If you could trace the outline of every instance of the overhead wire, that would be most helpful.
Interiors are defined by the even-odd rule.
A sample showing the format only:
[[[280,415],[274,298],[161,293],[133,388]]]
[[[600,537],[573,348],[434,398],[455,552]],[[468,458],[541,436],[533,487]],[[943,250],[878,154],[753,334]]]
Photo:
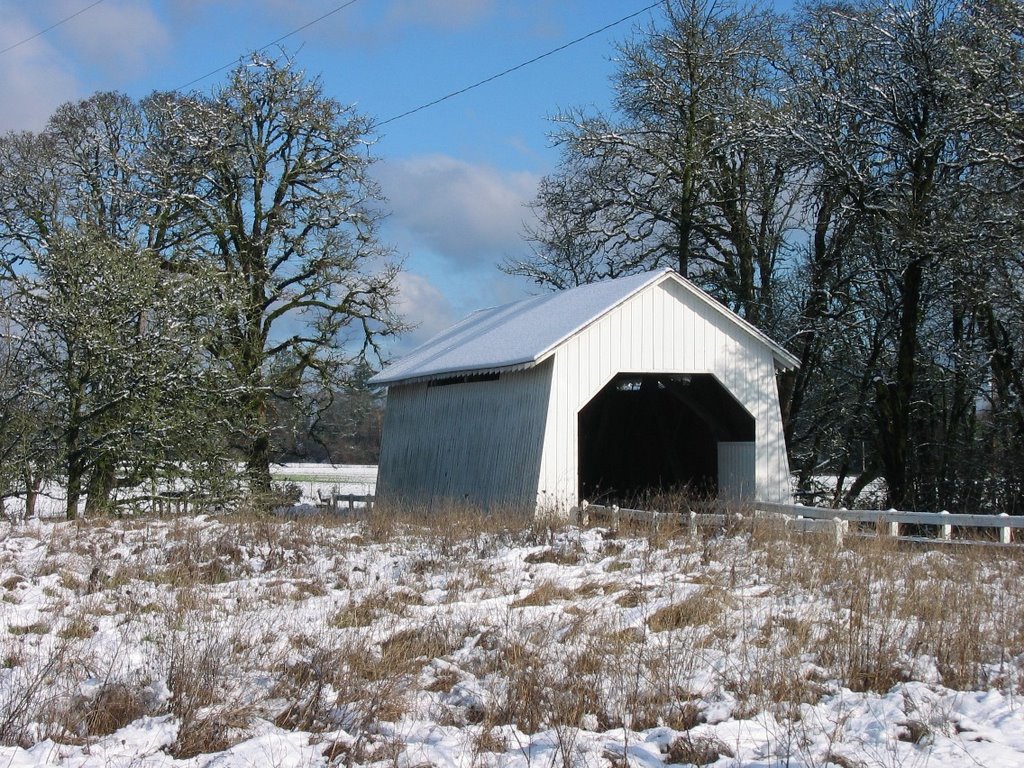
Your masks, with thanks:
[[[105,0],[95,0],[91,4],[68,16],[63,18],[47,27],[1,50],[0,49],[0,56],[20,46],[33,40],[59,26],[75,18],[103,2]]]
[[[488,77],[409,110],[375,123],[376,128],[391,123],[422,111],[503,77],[551,56],[647,12],[662,4],[662,0],[659,0],[637,11],[541,54]]]
[[[255,50],[255,52],[262,52],[270,48],[329,17],[334,15],[359,1],[357,0],[348,0],[335,8],[283,35]],[[180,91],[235,65],[240,59],[235,59],[188,82],[173,89],[176,91]]]
[[[520,70],[567,49],[654,9],[661,4],[662,0],[656,1],[638,10],[527,60],[435,99],[376,123],[378,127],[394,122],[430,108]],[[256,49],[255,52],[262,52],[355,4],[359,0],[347,0],[338,6]],[[28,37],[0,50],[0,56],[75,18],[105,1],[95,0],[87,6]],[[237,58],[185,83],[172,89],[176,91],[183,90],[237,64]]]

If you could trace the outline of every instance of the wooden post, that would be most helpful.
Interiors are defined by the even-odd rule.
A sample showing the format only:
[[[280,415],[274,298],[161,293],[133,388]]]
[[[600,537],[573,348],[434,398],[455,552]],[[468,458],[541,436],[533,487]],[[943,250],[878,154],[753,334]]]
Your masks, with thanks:
[[[1006,526],[1000,528],[1000,543],[1004,544],[1008,544],[1012,543],[1012,528]],[[1009,517],[1008,513],[1002,513],[998,516],[1002,518],[1007,518]]]
[[[952,537],[952,526],[947,524],[943,524],[939,527],[940,533],[940,539],[947,541],[950,541]],[[939,514],[948,516],[949,512],[946,510],[941,510]]]
[[[887,535],[894,537],[899,537],[899,522],[895,521],[889,521],[886,523]],[[895,514],[899,511],[894,508],[890,508],[888,512]]]
[[[838,518],[833,518],[832,534],[833,546],[837,549],[842,547],[844,536],[849,524],[845,521],[837,517]]]
[[[612,529],[617,531],[619,529],[620,521],[619,509],[620,509],[618,505],[612,505]]]
[[[688,523],[689,527],[689,534],[691,538],[696,538],[697,534],[697,514],[694,510],[690,510]]]
[[[570,510],[570,514],[574,514],[577,524],[581,527],[586,527],[589,523],[589,515],[588,511],[589,503],[587,500],[582,500],[579,506]]]
[[[354,494],[348,494],[347,497],[348,512],[350,516],[354,513]]]

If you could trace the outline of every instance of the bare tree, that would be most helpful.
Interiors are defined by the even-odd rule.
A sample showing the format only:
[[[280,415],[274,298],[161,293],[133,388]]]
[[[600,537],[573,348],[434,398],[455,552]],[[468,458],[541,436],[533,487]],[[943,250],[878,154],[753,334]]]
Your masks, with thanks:
[[[194,242],[197,249],[171,253],[168,268],[188,271],[201,264],[216,270],[221,284],[240,298],[223,319],[210,351],[228,367],[238,393],[237,408],[243,420],[236,432],[247,462],[250,487],[257,493],[269,490],[272,443],[268,415],[273,398],[301,399],[307,390],[329,388],[344,380],[358,361],[377,350],[378,339],[402,328],[391,308],[398,265],[376,234],[380,193],[368,175],[371,121],[325,95],[318,80],[307,78],[291,61],[257,57],[237,67],[211,96],[155,97],[166,113],[165,131],[174,169],[191,169],[195,175],[189,182],[189,215],[177,230],[177,238]]]
[[[970,482],[956,480],[975,442],[976,408],[990,360],[977,309],[989,291],[990,277],[1021,245],[998,211],[1007,209],[1008,162],[994,162],[994,147],[1008,144],[992,139],[990,99],[1017,99],[1011,77],[981,87],[971,73],[995,40],[965,4],[926,2],[876,2],[856,6],[819,4],[806,8],[795,26],[791,53],[794,93],[799,104],[792,132],[808,172],[810,200],[817,217],[809,263],[810,289],[802,306],[799,332],[805,358],[823,358],[821,369],[804,371],[791,393],[791,407],[799,407],[816,381],[846,366],[852,379],[870,387],[869,398],[858,389],[856,399],[870,416],[871,460],[867,461],[859,485],[883,475],[892,505],[906,507],[962,501]],[[838,354],[850,322],[862,327],[873,343],[857,355]]]
[[[616,114],[610,117],[572,110],[559,116],[555,141],[562,146],[563,158],[559,170],[543,180],[535,205],[539,223],[527,233],[535,249],[532,259],[507,265],[505,270],[556,286],[596,280],[667,265],[694,279],[754,323],[773,324],[774,277],[787,247],[787,230],[792,226],[795,200],[788,158],[773,140],[782,133],[767,129],[784,118],[777,66],[781,40],[774,14],[699,0],[665,2],[666,25],[650,27],[619,48],[622,62],[614,83]]]

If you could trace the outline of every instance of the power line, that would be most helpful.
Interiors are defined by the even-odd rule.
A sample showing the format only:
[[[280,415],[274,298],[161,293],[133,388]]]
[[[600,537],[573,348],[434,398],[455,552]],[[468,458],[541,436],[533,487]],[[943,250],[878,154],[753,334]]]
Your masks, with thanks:
[[[318,17],[287,33],[259,48],[255,49],[256,52],[262,52],[274,46],[288,38],[353,5],[357,0],[349,0]],[[207,73],[173,89],[177,91],[183,90],[236,64],[240,59],[236,59]]]
[[[401,119],[429,108],[510,74],[564,50],[612,28],[653,9],[663,3],[659,0],[637,11],[557,47],[498,73],[424,104],[376,123],[376,128]]]
[[[30,41],[71,20],[99,4],[104,0],[95,0],[91,4],[68,16],[54,23],[42,30],[1,50],[0,49],[0,56]]]

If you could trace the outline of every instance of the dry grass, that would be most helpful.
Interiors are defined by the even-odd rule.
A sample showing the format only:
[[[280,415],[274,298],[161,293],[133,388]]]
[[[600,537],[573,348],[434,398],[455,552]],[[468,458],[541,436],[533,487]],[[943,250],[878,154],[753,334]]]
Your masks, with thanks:
[[[652,614],[648,620],[649,628],[655,632],[662,632],[682,629],[687,627],[710,626],[718,623],[731,600],[724,590],[714,587],[703,587],[683,600],[664,607]]]
[[[575,591],[551,580],[545,580],[540,583],[527,595],[511,603],[511,607],[548,606],[556,602],[570,600],[573,596]]]
[[[364,628],[373,624],[381,613],[382,607],[379,599],[368,598],[362,600],[346,603],[333,612],[327,621],[330,626],[339,629]]]
[[[435,616],[424,624],[408,628],[395,633],[380,643],[381,665],[385,668],[401,672],[412,670],[416,665],[421,666],[432,659],[446,657],[462,645],[464,632],[453,624]]]
[[[670,744],[667,755],[668,762],[673,763],[703,766],[716,762],[723,756],[731,758],[735,755],[730,748],[714,736],[703,736],[686,733],[676,739]]]
[[[168,649],[169,654],[166,680],[171,693],[170,712],[179,719],[178,736],[169,752],[177,758],[188,758],[202,753],[220,751],[238,742],[245,732],[253,713],[253,707],[238,690],[232,671],[239,660],[233,648],[226,641],[205,633],[202,627],[197,627],[191,631],[173,638]]]
[[[13,673],[0,701],[0,744],[27,744],[31,739],[86,740],[109,734],[144,715],[171,714],[180,726],[170,753],[179,759],[222,749],[250,735],[259,722],[316,734],[346,730],[351,741],[330,736],[323,753],[337,764],[398,757],[402,744],[382,738],[382,724],[393,723],[416,707],[433,707],[453,723],[472,729],[474,755],[510,750],[507,724],[528,735],[551,729],[570,760],[578,727],[643,729],[664,725],[688,734],[671,742],[668,760],[698,765],[730,756],[727,746],[699,734],[708,691],[693,681],[708,679],[734,699],[734,718],[768,710],[784,720],[838,687],[883,692],[916,674],[916,660],[930,658],[943,685],[959,689],[998,686],[1024,692],[1019,648],[1024,647],[1024,555],[997,549],[925,551],[903,549],[886,540],[857,540],[838,552],[826,541],[762,525],[736,537],[669,535],[663,530],[603,540],[546,524],[523,526],[520,517],[452,508],[436,516],[376,512],[357,525],[241,517],[199,523],[187,520],[66,525],[45,538],[50,554],[28,570],[3,564],[2,596],[12,612],[19,595],[44,583],[50,606],[36,619],[4,624],[3,664]],[[139,648],[146,663],[131,667],[114,656],[97,658],[94,645],[103,632],[114,632],[121,648]],[[79,684],[97,677],[106,681],[83,700]],[[87,590],[88,609],[62,615]],[[153,698],[153,682],[165,683],[170,698]],[[60,580],[72,564],[84,578]],[[465,680],[475,680],[480,689],[467,694]]]
[[[81,732],[84,737],[97,737],[109,735],[153,711],[151,703],[143,690],[138,687],[121,682],[103,684],[96,693],[81,704]]]

